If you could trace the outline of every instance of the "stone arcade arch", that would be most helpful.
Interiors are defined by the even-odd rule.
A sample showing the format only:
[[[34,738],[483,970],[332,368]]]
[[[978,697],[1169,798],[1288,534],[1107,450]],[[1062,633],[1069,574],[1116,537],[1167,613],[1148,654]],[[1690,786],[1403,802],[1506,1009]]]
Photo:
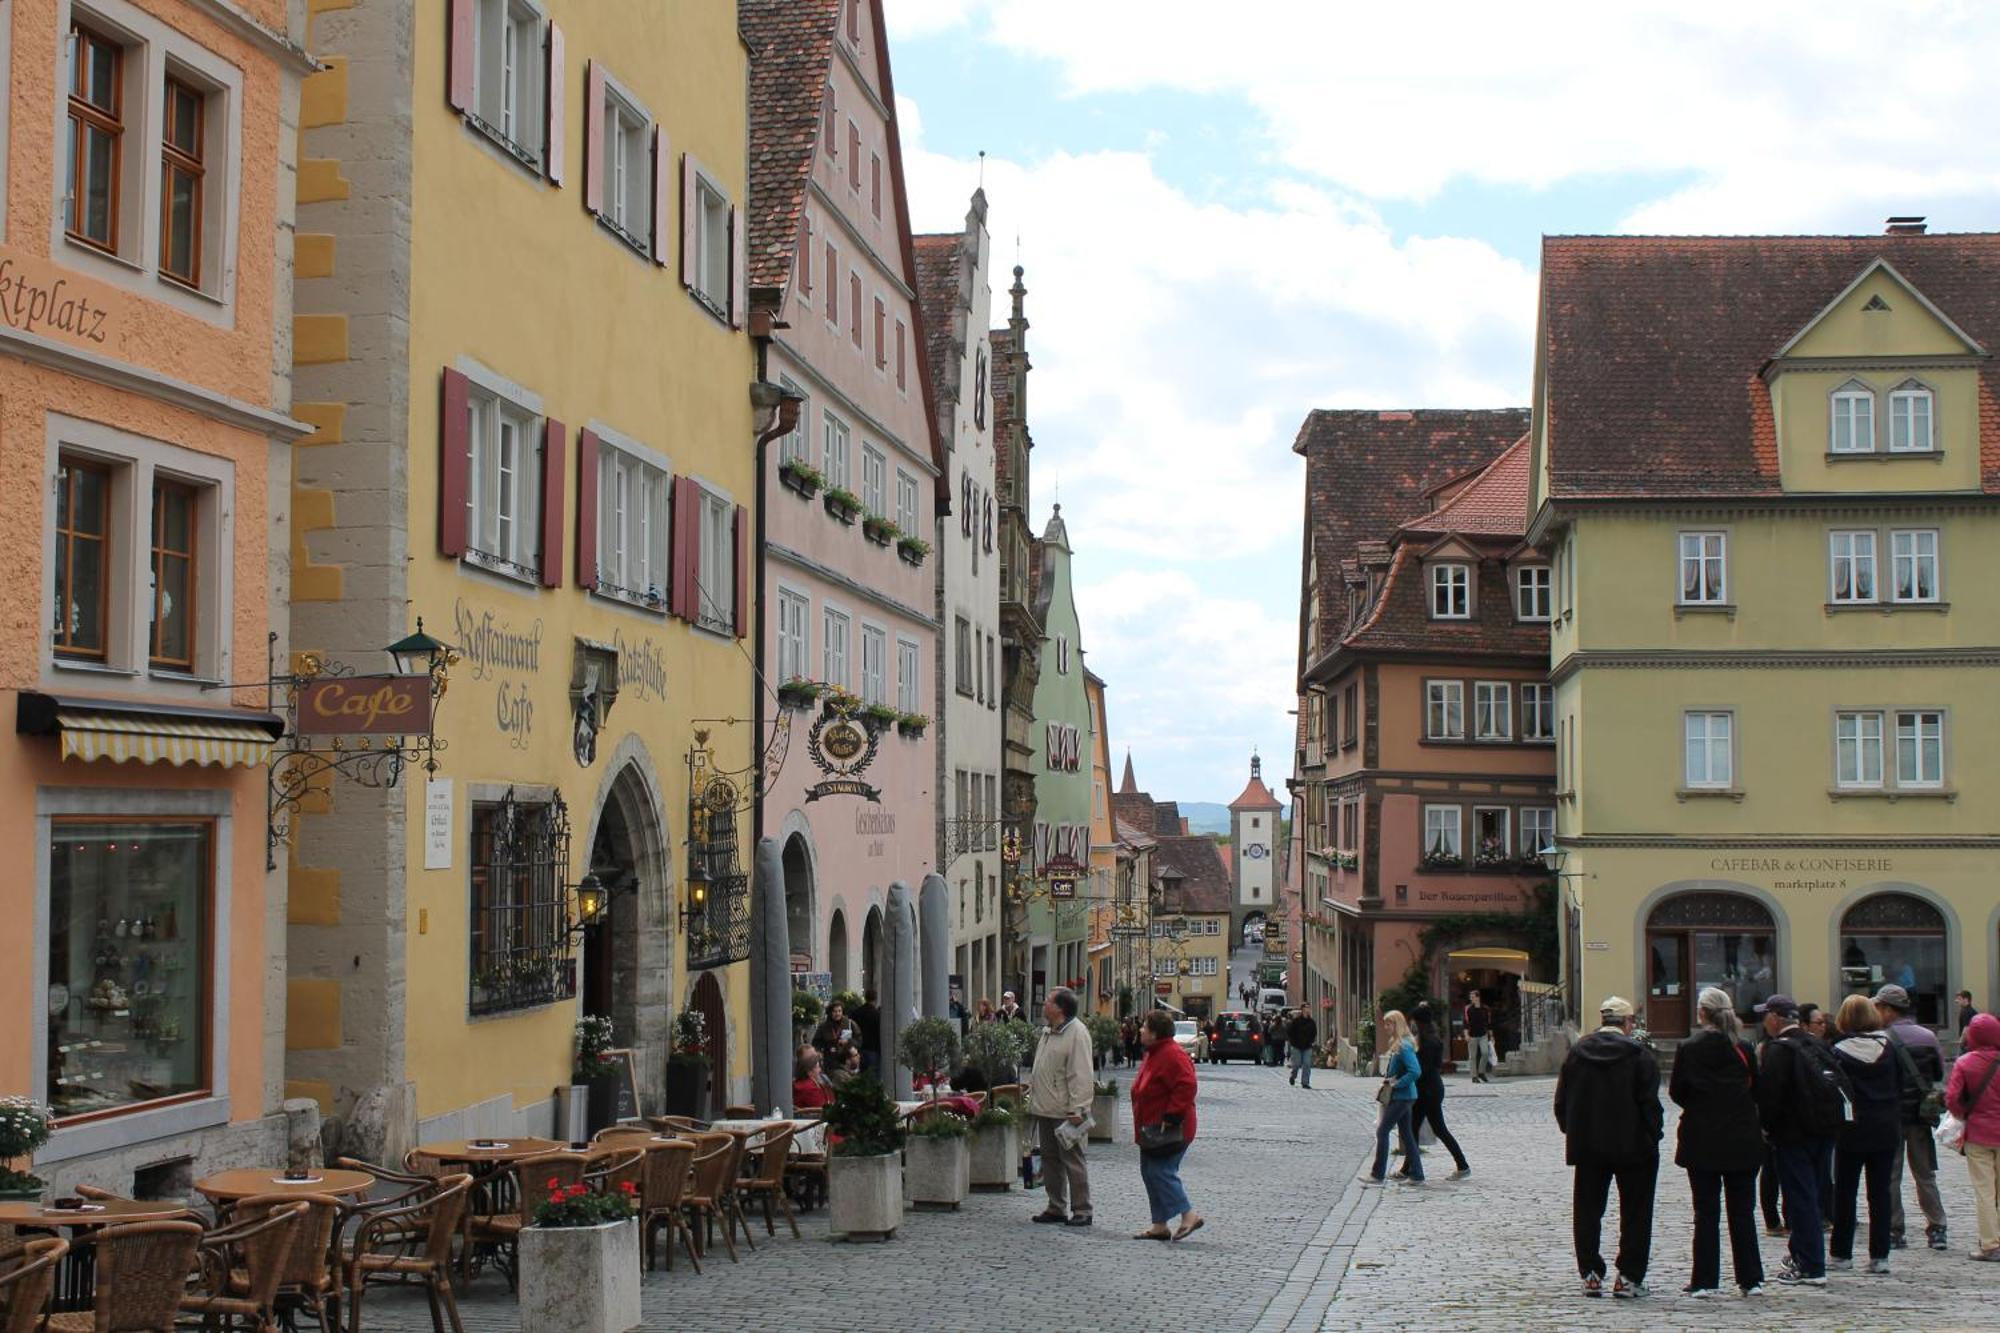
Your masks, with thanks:
[[[658,1107],[663,1096],[670,1002],[675,992],[668,907],[672,860],[656,773],[641,741],[628,734],[609,758],[593,811],[588,868],[613,892],[604,922],[587,930],[582,945],[582,1006],[585,1013],[606,1013],[612,1018],[619,1043],[634,1049],[642,1104]]]

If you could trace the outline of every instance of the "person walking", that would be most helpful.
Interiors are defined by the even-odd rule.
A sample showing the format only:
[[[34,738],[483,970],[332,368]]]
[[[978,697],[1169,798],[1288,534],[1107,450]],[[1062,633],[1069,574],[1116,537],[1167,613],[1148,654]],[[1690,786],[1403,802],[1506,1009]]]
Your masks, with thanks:
[[[1615,995],[1601,1002],[1599,1028],[1572,1047],[1559,1074],[1554,1095],[1554,1116],[1566,1139],[1566,1161],[1573,1169],[1573,1242],[1585,1297],[1602,1297],[1607,1269],[1600,1248],[1601,1226],[1612,1183],[1616,1182],[1620,1202],[1619,1241],[1612,1297],[1626,1299],[1645,1298],[1663,1116],[1657,1062],[1651,1050],[1633,1038],[1634,1008],[1629,1001]]]
[[[1492,1014],[1483,1002],[1481,992],[1475,989],[1468,992],[1467,1001],[1462,1013],[1471,1069],[1471,1082],[1486,1083],[1491,1081],[1490,1072],[1496,1062],[1492,1037]]]
[[[1957,1029],[1962,1047],[1969,1023],[1974,1018],[1981,1012],[1974,1007],[1972,993],[1967,989],[1962,989],[1955,995]]]
[[[862,1056],[863,1072],[875,1077],[882,1061],[881,1040],[881,1015],[877,990],[873,987],[865,989],[863,1003],[855,1009],[852,1018]]]
[[[1313,1054],[1317,1047],[1319,1035],[1317,1022],[1306,1008],[1302,1007],[1295,1012],[1286,1029],[1286,1037],[1291,1063],[1290,1082],[1311,1090],[1312,1084]]]
[[[1140,1149],[1140,1170],[1150,1209],[1151,1226],[1135,1234],[1135,1239],[1182,1240],[1203,1227],[1205,1218],[1193,1211],[1178,1170],[1196,1135],[1198,1078],[1193,1063],[1173,1039],[1174,1021],[1162,1011],[1151,1012],[1140,1029],[1144,1055],[1131,1089],[1134,1140]],[[1167,1224],[1178,1217],[1180,1225],[1171,1231]]]
[[[1857,1222],[1857,1193],[1865,1174],[1868,1204],[1868,1274],[1889,1274],[1890,1229],[1893,1198],[1890,1189],[1894,1161],[1902,1154],[1901,1109],[1902,1074],[1874,1003],[1864,995],[1853,995],[1844,1000],[1835,1019],[1840,1034],[1831,1049],[1850,1086],[1852,1117],[1844,1122],[1837,1138],[1834,1224],[1827,1267],[1842,1272],[1853,1267],[1853,1245]]]
[[[1788,1258],[1775,1276],[1782,1285],[1825,1287],[1825,1247],[1820,1198],[1821,1177],[1843,1119],[1841,1084],[1844,1080],[1827,1048],[1798,1024],[1798,1005],[1789,995],[1773,994],[1755,1008],[1769,1038],[1763,1046],[1757,1088],[1760,1121],[1776,1155],[1788,1234]]]
[[[1966,1051],[1953,1062],[1945,1093],[1946,1108],[1965,1125],[1961,1148],[1965,1157],[1975,1199],[1979,1243],[1968,1255],[1974,1260],[2000,1263],[2000,1093],[1991,1088],[2000,1072],[2000,1018],[1982,1012],[1971,1018],[1965,1030]]]
[[[1030,1075],[1028,1113],[1036,1124],[1046,1183],[1047,1207],[1033,1217],[1034,1222],[1086,1227],[1092,1224],[1092,1208],[1085,1156],[1085,1136],[1079,1132],[1073,1139],[1056,1131],[1066,1123],[1079,1129],[1085,1124],[1094,1094],[1092,1049],[1087,1027],[1077,1019],[1078,999],[1068,988],[1056,988],[1044,1004],[1045,1031],[1038,1046]]]
[[[1381,1185],[1385,1182],[1391,1131],[1398,1133],[1405,1160],[1404,1183],[1417,1187],[1425,1184],[1421,1154],[1412,1117],[1421,1068],[1407,1019],[1399,1010],[1388,1010],[1376,1026],[1383,1047],[1387,1052],[1376,1134],[1376,1151],[1372,1168],[1359,1177],[1367,1185]]]
[[[1764,1276],[1756,1225],[1756,1180],[1766,1156],[1755,1096],[1756,1057],[1744,1037],[1729,994],[1719,988],[1705,988],[1697,998],[1698,1033],[1677,1048],[1669,1083],[1669,1096],[1682,1109],[1675,1161],[1688,1175],[1694,1214],[1692,1274],[1684,1293],[1693,1299],[1720,1296],[1720,1223],[1726,1209],[1734,1279],[1745,1296],[1761,1291]]]
[[[1892,1162],[1891,1183],[1890,1247],[1895,1250],[1907,1247],[1903,1185],[1906,1164],[1926,1221],[1925,1236],[1930,1249],[1941,1251],[1948,1249],[1946,1216],[1937,1183],[1937,1145],[1934,1135],[1940,1116],[1944,1068],[1942,1051],[1935,1033],[1913,1018],[1911,998],[1904,987],[1892,984],[1881,987],[1873,998],[1883,1029],[1901,1073],[1900,1122],[1901,1147]]]
[[[994,1016],[1001,1021],[1011,1021],[1025,1018],[1014,991],[1009,990],[1003,992],[1002,1001]]]
[[[1441,1069],[1444,1051],[1443,1043],[1428,1004],[1420,1003],[1413,1012],[1415,1023],[1415,1039],[1420,1069],[1416,1100],[1412,1113],[1413,1131],[1419,1132],[1427,1122],[1437,1139],[1450,1152],[1456,1168],[1448,1178],[1455,1180],[1470,1176],[1471,1168],[1457,1141],[1446,1126],[1442,1113],[1445,1087]]]

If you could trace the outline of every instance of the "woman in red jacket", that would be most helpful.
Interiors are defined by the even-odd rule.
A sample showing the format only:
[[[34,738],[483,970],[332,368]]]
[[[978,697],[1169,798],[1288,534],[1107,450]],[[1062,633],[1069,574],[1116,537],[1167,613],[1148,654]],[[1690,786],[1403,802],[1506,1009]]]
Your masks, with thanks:
[[[1193,1211],[1179,1176],[1180,1165],[1195,1136],[1197,1077],[1191,1060],[1174,1040],[1174,1021],[1163,1011],[1156,1009],[1147,1014],[1140,1033],[1144,1056],[1131,1092],[1135,1138],[1141,1145],[1141,1172],[1151,1208],[1152,1226],[1135,1234],[1135,1239],[1182,1240],[1201,1228],[1205,1220]],[[1142,1129],[1161,1126],[1179,1126],[1180,1141],[1168,1147],[1145,1148]],[[1169,1231],[1167,1221],[1179,1216],[1179,1228]]]

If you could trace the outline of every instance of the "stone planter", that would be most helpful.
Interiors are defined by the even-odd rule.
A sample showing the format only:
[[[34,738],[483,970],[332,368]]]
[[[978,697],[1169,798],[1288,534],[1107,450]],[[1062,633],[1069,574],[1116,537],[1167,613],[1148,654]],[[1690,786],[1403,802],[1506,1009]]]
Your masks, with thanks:
[[[968,1141],[970,1145],[969,1158],[970,1184],[973,1189],[1005,1191],[1011,1189],[1020,1174],[1020,1125],[1016,1123],[1003,1126],[975,1127]]]
[[[1117,1092],[1093,1097],[1091,1113],[1094,1123],[1088,1134],[1088,1142],[1115,1142],[1117,1138],[1120,1098]]]
[[[958,1208],[968,1195],[970,1186],[970,1135],[948,1138],[913,1135],[905,1139],[904,1190],[906,1201],[911,1204]]]
[[[519,1232],[518,1310],[522,1333],[561,1328],[579,1333],[624,1333],[641,1325],[641,1270],[638,1225],[636,1218],[592,1227],[550,1228],[529,1225]]]
[[[842,1237],[873,1236],[882,1239],[892,1238],[902,1219],[904,1194],[901,1178],[901,1155],[893,1152],[876,1156],[831,1156],[829,1162],[830,1225],[833,1233]]]

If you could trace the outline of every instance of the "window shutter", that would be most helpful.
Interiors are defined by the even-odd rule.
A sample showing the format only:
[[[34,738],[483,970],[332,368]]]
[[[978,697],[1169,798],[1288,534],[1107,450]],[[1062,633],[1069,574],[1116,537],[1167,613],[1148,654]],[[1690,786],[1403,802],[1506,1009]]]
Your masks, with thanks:
[[[453,109],[463,112],[472,110],[474,96],[476,49],[474,6],[476,0],[448,0],[448,102]]]
[[[825,266],[823,276],[826,293],[825,317],[837,326],[839,319],[840,284],[838,278],[838,255],[836,247],[830,243],[825,247]]]
[[[672,529],[673,563],[671,613],[691,623],[698,619],[698,569],[700,546],[700,488],[691,478],[683,476],[674,480]]]
[[[802,218],[802,239],[799,266],[800,284],[799,291],[802,298],[809,300],[812,293],[812,253],[814,242],[812,225],[809,218]]]
[[[596,60],[587,65],[584,150],[584,201],[587,211],[594,215],[601,214],[603,208],[605,75]]]
[[[654,180],[652,257],[658,266],[668,265],[672,251],[672,195],[673,161],[668,134],[663,126],[655,125],[653,155]]]
[[[682,202],[682,245],[681,249],[682,279],[684,286],[692,290],[698,288],[699,266],[699,216],[698,164],[691,155],[683,154],[681,178]]]
[[[438,539],[440,555],[455,559],[462,555],[467,547],[467,503],[469,472],[469,387],[467,377],[447,367],[442,374],[439,443],[439,498]]]
[[[730,328],[739,330],[744,324],[748,302],[747,247],[747,229],[744,210],[731,207],[731,235],[730,268],[732,281],[730,300]]]
[[[882,213],[882,161],[879,155],[871,155],[871,171],[870,186],[872,215],[879,220]]]
[[[564,516],[564,490],[566,477],[565,428],[560,421],[545,418],[541,484],[542,492],[540,571],[542,586],[561,587]]]
[[[899,390],[907,390],[906,346],[907,340],[907,330],[903,321],[897,320],[895,328],[896,381]]]
[[[886,307],[884,301],[879,297],[874,300],[873,312],[874,316],[873,341],[875,366],[878,370],[886,367],[887,359],[886,330]]]
[[[750,529],[747,509],[739,504],[734,510],[734,557],[732,582],[734,593],[733,617],[734,635],[740,639],[747,636],[750,630],[748,592],[748,548]]]
[[[544,166],[547,179],[558,188],[562,186],[566,170],[566,50],[563,32],[558,24],[549,22],[547,34],[547,71],[545,87],[545,133]]]
[[[577,522],[575,546],[575,575],[577,587],[594,590],[598,585],[597,558],[599,513],[599,438],[594,431],[584,428],[579,431]]]

